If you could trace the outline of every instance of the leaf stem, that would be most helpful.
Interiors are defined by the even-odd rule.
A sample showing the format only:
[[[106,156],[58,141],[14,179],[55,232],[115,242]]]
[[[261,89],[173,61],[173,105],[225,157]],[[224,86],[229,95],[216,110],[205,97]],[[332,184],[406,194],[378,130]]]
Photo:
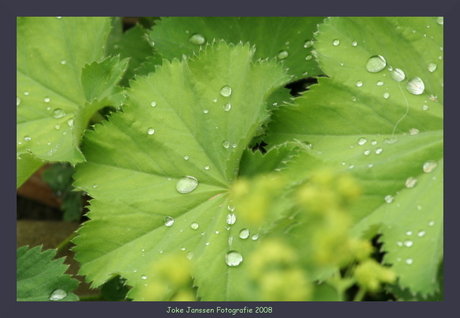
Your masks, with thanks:
[[[358,291],[358,292],[353,300],[354,301],[362,301],[362,300],[364,297],[367,291],[367,289],[363,287],[360,287]]]
[[[61,252],[62,251],[68,246],[71,241],[77,234],[78,233],[74,232],[71,234],[66,238],[56,247],[57,253]]]

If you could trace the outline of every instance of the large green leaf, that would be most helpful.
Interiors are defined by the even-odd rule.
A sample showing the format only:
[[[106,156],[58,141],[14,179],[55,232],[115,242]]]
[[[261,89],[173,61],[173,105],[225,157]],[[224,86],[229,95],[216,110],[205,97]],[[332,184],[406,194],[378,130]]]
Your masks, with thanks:
[[[283,85],[288,77],[275,61],[251,63],[253,51],[248,45],[231,45],[221,42],[207,47],[191,60],[166,62],[148,76],[131,81],[123,113],[114,114],[102,125],[96,125],[94,131],[87,131],[82,148],[87,161],[77,166],[74,185],[87,191],[93,198],[88,216],[92,219],[84,224],[75,240],[76,259],[82,263],[80,274],[87,276],[93,287],[99,286],[116,274],[122,275],[133,288],[133,298],[141,299],[137,290],[144,285],[143,278],[150,276],[149,265],[153,262],[158,262],[162,256],[179,251],[192,258],[195,283],[198,287],[198,295],[203,300],[242,300],[249,291],[244,261],[238,266],[227,266],[225,255],[235,249],[244,257],[258,241],[238,238],[240,230],[247,225],[242,220],[230,225],[226,218],[233,208],[229,199],[229,187],[238,172],[240,158],[258,128],[268,116],[264,100],[275,89]]]
[[[119,58],[108,59],[102,62],[89,65],[83,70],[84,65],[103,59],[104,47],[110,28],[110,18],[74,18],[44,17],[32,18],[17,18],[17,170],[24,176],[30,175],[38,165],[31,165],[29,160],[22,160],[22,154],[31,154],[37,159],[49,161],[66,161],[73,164],[85,160],[78,147],[81,139],[81,135],[96,107],[83,107],[86,105],[93,105],[93,100],[111,96],[112,90],[126,68],[126,61],[119,62]],[[23,181],[23,177],[18,180],[18,186]],[[105,106],[98,104],[99,108]]]
[[[41,252],[41,247],[39,246],[29,249],[27,245],[17,249],[17,301],[74,301],[79,299],[72,291],[78,286],[78,281],[74,279],[69,275],[64,274],[68,266],[63,264],[64,258],[53,260],[56,254],[56,250],[48,250]]]
[[[151,29],[150,38],[157,52],[166,59],[179,58],[184,54],[189,55],[199,50],[201,46],[214,40],[218,41],[222,39],[229,43],[235,44],[248,42],[257,47],[254,59],[275,58],[283,62],[293,80],[311,76],[315,76],[322,73],[311,53],[313,34],[317,29],[317,25],[323,21],[324,17],[175,17],[171,18],[163,18]]]
[[[400,278],[400,285],[422,295],[431,294],[437,290],[437,269],[442,257],[443,231],[442,227],[443,159],[443,35],[442,19],[429,17],[425,18],[330,18],[320,27],[315,44],[316,54],[321,67],[330,78],[323,78],[292,105],[280,108],[274,115],[266,140],[272,145],[294,138],[311,143],[313,149],[309,152],[325,163],[350,172],[358,179],[364,191],[364,195],[356,204],[352,210],[356,225],[354,231],[356,235],[373,235],[378,231],[382,233],[383,249],[387,252],[384,261],[392,265]],[[416,77],[424,82],[424,90],[417,92],[422,86],[415,87],[412,81]],[[404,72],[406,78],[398,80],[399,70]]]

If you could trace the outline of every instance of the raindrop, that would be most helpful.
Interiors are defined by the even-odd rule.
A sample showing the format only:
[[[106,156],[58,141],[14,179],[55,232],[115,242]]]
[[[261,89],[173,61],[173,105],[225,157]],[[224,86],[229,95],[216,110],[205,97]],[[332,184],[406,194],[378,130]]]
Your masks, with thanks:
[[[366,64],[366,67],[367,71],[374,73],[382,71],[386,66],[386,62],[385,58],[380,55],[374,55],[376,56],[371,56],[368,60]]]
[[[417,135],[419,132],[419,130],[415,128],[413,128],[409,130],[409,134],[412,135]]]
[[[176,189],[179,193],[186,194],[191,192],[196,189],[198,185],[198,180],[194,177],[190,176],[186,176],[180,179],[179,179],[176,185]]]
[[[232,148],[236,148],[237,147],[237,143],[233,143],[232,146]]]
[[[230,236],[228,240],[229,247],[230,245],[231,247],[233,240],[233,236]]]
[[[189,156],[185,155],[187,156],[184,156],[184,160],[189,160]]]
[[[413,260],[409,258],[408,259],[407,258],[405,262],[407,263],[405,264],[411,265],[413,262]]]
[[[397,142],[397,138],[396,137],[392,137],[390,138],[386,138],[382,141],[386,144],[392,144]]]
[[[305,60],[310,60],[314,57],[311,55],[307,55],[305,58]]]
[[[50,98],[49,97],[45,97],[47,98],[44,98],[44,102],[48,102],[46,103],[50,102]]]
[[[438,17],[436,20],[436,21],[439,25],[443,25],[444,21],[443,23],[443,17]]]
[[[153,135],[155,131],[154,130],[153,128],[149,128],[147,132],[148,132],[149,135]]]
[[[412,235],[412,231],[407,231],[406,234],[407,236],[411,236]]]
[[[53,291],[49,297],[49,300],[54,301],[58,301],[63,299],[67,296],[67,292],[61,289],[57,289]]]
[[[356,42],[358,41],[353,41],[352,44],[352,46],[356,47],[358,43]]]
[[[239,237],[242,239],[246,239],[248,238],[250,234],[248,229],[242,229],[239,234]]]
[[[256,240],[260,237],[259,236],[258,234],[253,234],[255,235],[252,235],[251,239],[255,241]]]
[[[229,97],[232,93],[232,88],[228,85],[226,85],[222,87],[220,91],[220,94],[225,97]]]
[[[387,92],[383,94],[383,97],[386,99],[388,99],[390,96],[391,95]]]
[[[191,228],[195,230],[198,229],[199,225],[199,224],[194,222],[194,223],[191,224]]]
[[[363,82],[361,81],[357,81],[356,83],[356,87],[361,87],[363,84]]]
[[[225,261],[228,266],[238,266],[243,260],[243,259],[242,255],[238,252],[233,250],[233,251],[228,252],[225,256]]]
[[[434,221],[430,221],[428,224],[429,226],[433,226],[434,225]]]
[[[368,164],[368,168],[372,168],[373,166],[372,162],[371,164]]]
[[[376,85],[379,86],[380,86],[384,85],[384,82],[380,80],[378,81],[377,81]]]
[[[417,235],[420,237],[424,236],[426,233],[425,231],[420,231]]]
[[[236,220],[236,215],[234,213],[230,213],[229,215],[228,213],[226,220],[227,224],[231,225],[235,224]]]
[[[210,168],[211,167],[207,165],[203,168],[206,170],[209,170]]]
[[[25,137],[24,135],[24,141],[29,142],[30,142],[32,138],[30,136],[26,135]]]
[[[157,103],[154,101],[153,100],[150,104],[151,107],[156,107]]]
[[[53,110],[52,116],[57,119],[64,117],[66,115],[65,111],[60,108],[57,108]]]
[[[215,234],[219,234],[220,232],[216,230],[215,233]]]
[[[371,143],[371,145],[376,145],[377,143],[377,141],[376,140],[372,140]]]
[[[401,69],[397,68],[393,70],[395,71],[390,72],[392,73],[391,74],[392,79],[398,82],[400,82],[404,80],[405,78],[405,74]]]
[[[423,105],[422,108],[422,110],[426,111],[427,110],[430,108],[426,105]]]
[[[396,244],[400,247],[404,246],[403,245],[403,243],[399,241],[397,241]]]
[[[335,46],[338,46],[340,44],[340,40],[334,39],[336,40],[333,40],[332,44]]]
[[[430,160],[423,164],[423,171],[426,173],[431,173],[437,166],[437,162]]]
[[[367,141],[367,139],[363,137],[361,137],[358,141],[358,145],[364,145]]]
[[[189,42],[196,45],[200,45],[204,44],[206,40],[204,36],[198,33],[194,33],[196,34],[191,35],[189,39]]]
[[[230,205],[227,207],[230,212],[233,212],[235,209],[236,208],[232,205]]]
[[[382,153],[383,149],[381,148],[377,148],[375,151],[376,154],[378,154]]]
[[[72,118],[68,120],[67,123],[69,127],[73,127],[73,125],[74,119]]]
[[[146,275],[142,275],[141,278],[142,280],[146,280],[147,278],[147,276]]]
[[[370,154],[372,152],[368,149],[367,148],[364,152],[364,156],[365,154],[366,156]]]
[[[175,221],[174,218],[173,218],[169,216],[165,218],[164,221],[165,225],[169,227],[173,225]]]
[[[306,41],[304,44],[304,48],[308,48],[313,46],[314,42],[312,41]]]
[[[282,60],[286,59],[289,55],[289,53],[287,51],[283,50],[284,51],[280,51],[277,56],[278,58],[278,59]]]
[[[348,168],[351,169],[355,168],[354,167],[353,163],[352,165],[351,163]]]
[[[181,250],[184,251],[187,249],[185,247],[181,247]]]
[[[428,69],[430,72],[434,72],[437,68],[437,65],[434,63],[429,63],[428,65]]]
[[[225,111],[230,111],[231,107],[232,107],[230,103],[228,103],[224,105],[223,108]]]
[[[189,251],[191,252],[188,252],[186,256],[187,258],[187,259],[191,260],[193,257],[193,252]]]
[[[386,197],[384,198],[387,203],[392,203],[394,199],[395,198],[391,195],[386,195],[388,196],[384,196]]]
[[[67,63],[66,60],[62,60],[60,63],[63,65],[65,65]]]
[[[412,79],[407,83],[406,88],[409,92],[415,95],[419,95],[423,93],[425,88],[424,84],[421,78],[417,77],[416,77]]]
[[[222,143],[222,146],[227,149],[230,147],[230,142],[226,140],[225,139]]]
[[[25,96],[29,95],[29,92],[24,92],[24,95],[27,95]]]
[[[406,180],[405,185],[408,188],[412,188],[416,185],[417,181],[417,179],[413,177],[410,177]]]
[[[19,106],[21,101],[19,97],[17,97],[17,106]]]
[[[413,242],[409,240],[406,240],[404,243],[405,246],[407,247],[411,247],[413,244]]]
[[[97,184],[93,184],[93,188],[97,188],[99,186]]]
[[[207,109],[203,110],[203,113],[207,114],[209,111],[210,110]]]

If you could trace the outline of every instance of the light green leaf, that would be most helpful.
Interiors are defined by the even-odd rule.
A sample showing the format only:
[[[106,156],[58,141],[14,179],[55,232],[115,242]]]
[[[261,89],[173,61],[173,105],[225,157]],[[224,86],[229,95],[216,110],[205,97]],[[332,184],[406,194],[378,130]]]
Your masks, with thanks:
[[[48,250],[41,252],[41,247],[39,246],[28,249],[28,246],[22,246],[17,251],[17,301],[75,301],[79,299],[72,291],[76,289],[78,285],[78,281],[74,279],[64,273],[69,265],[63,265],[64,258],[57,259],[53,260],[56,254],[56,250]]]
[[[268,116],[264,99],[274,90],[284,83],[287,76],[274,61],[252,64],[251,59],[253,52],[248,45],[229,46],[223,42],[208,47],[192,60],[165,62],[156,72],[131,82],[124,111],[111,116],[108,121],[94,127],[95,131],[87,131],[82,146],[87,162],[77,166],[74,185],[87,191],[93,198],[88,216],[92,219],[84,224],[75,240],[78,260],[82,263],[80,274],[87,276],[93,287],[99,286],[117,273],[124,277],[135,287],[143,283],[141,276],[148,275],[149,264],[172,252],[183,251],[184,255],[192,255],[195,283],[198,287],[198,295],[203,300],[235,300],[245,296],[244,285],[245,270],[244,261],[240,266],[228,267],[224,256],[233,248],[243,255],[254,247],[255,241],[238,239],[238,233],[246,223],[227,224],[229,187],[236,174],[241,156],[257,129]],[[225,140],[231,143],[230,147],[224,147]]]
[[[80,118],[74,118],[76,113],[87,101],[86,97],[94,98],[96,91],[90,96],[85,96],[85,88],[101,80],[94,73],[82,79],[82,69],[85,64],[100,60],[104,53],[104,47],[110,28],[110,18],[104,18],[42,17],[34,18],[17,18],[17,148],[18,158],[22,154],[29,153],[39,159],[50,161],[67,161],[73,164],[85,160],[78,147],[82,130],[73,130],[73,121],[78,122]],[[124,66],[123,62],[115,69],[112,77],[108,83],[114,85],[114,81],[122,70]],[[19,170],[34,169],[19,158],[17,164]],[[106,90],[97,98],[102,98],[107,95],[108,86],[98,86]],[[107,60],[102,63],[114,65],[115,60]],[[82,127],[87,124],[79,123]]]
[[[223,39],[227,42],[235,44],[249,42],[257,48],[253,59],[275,58],[283,63],[293,77],[291,80],[322,74],[311,54],[313,34],[317,29],[317,24],[323,21],[324,17],[175,17],[173,18],[162,18],[150,33],[150,38],[159,54],[167,59],[180,58],[183,54],[190,55],[194,52],[198,52],[202,45]]]
[[[310,142],[312,146],[311,154],[340,170],[347,170],[357,178],[364,191],[364,195],[351,210],[356,223],[355,234],[362,235],[375,224],[380,224],[384,250],[388,252],[384,260],[393,266],[400,278],[400,285],[423,295],[432,293],[436,288],[436,269],[442,258],[442,231],[443,111],[443,26],[437,23],[437,18],[330,18],[320,27],[315,47],[320,66],[330,78],[319,78],[319,84],[312,86],[310,91],[295,100],[295,105],[282,107],[274,114],[273,122],[269,125],[270,133],[266,139],[272,145],[294,138]],[[410,81],[417,77],[423,80],[424,90],[419,94],[414,94]],[[437,167],[434,173],[427,173],[423,166],[431,162]],[[377,61],[368,60],[377,56],[383,56],[386,66],[379,70],[380,57]],[[405,79],[397,81],[397,68],[405,72]],[[410,239],[414,246],[398,247],[397,242],[403,243]],[[422,231],[426,231],[426,237],[416,237]],[[413,260],[413,264],[404,263],[408,259]],[[412,232],[412,237],[407,236],[407,232]],[[435,222],[431,228],[428,222]],[[417,185],[411,188],[416,179]]]

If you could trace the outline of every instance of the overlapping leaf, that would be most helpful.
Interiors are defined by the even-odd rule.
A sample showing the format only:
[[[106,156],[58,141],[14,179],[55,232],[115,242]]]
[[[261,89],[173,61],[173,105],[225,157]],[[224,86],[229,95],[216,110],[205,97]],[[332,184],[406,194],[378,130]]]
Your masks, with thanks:
[[[18,171],[21,177],[18,181],[18,186],[29,177],[39,165],[39,160],[33,159],[21,159],[23,154],[31,154],[38,159],[50,161],[67,161],[74,164],[85,159],[78,148],[83,130],[94,111],[106,105],[97,102],[95,107],[93,98],[102,99],[111,95],[113,87],[120,78],[126,67],[126,61],[120,62],[118,58],[110,59],[102,62],[97,70],[98,77],[91,76],[82,78],[82,69],[85,65],[102,59],[104,55],[104,47],[110,28],[110,18],[61,18],[57,17],[43,18],[26,18],[17,19],[17,160]],[[88,66],[88,72],[96,67]]]
[[[401,286],[423,295],[430,294],[437,290],[436,272],[442,257],[442,191],[443,123],[442,111],[443,91],[443,21],[438,18],[331,18],[321,25],[315,46],[320,66],[330,78],[319,78],[319,84],[295,101],[295,105],[283,107],[275,114],[266,140],[273,145],[294,138],[312,143],[311,153],[324,162],[350,172],[358,178],[365,192],[363,197],[352,209],[356,224],[355,233],[361,235],[372,226],[383,234],[384,249],[387,253],[384,261],[393,265],[399,276]],[[420,78],[424,84],[424,92],[415,92],[419,88],[410,83],[413,78]],[[370,62],[371,58],[377,58],[382,67],[378,67]],[[405,73],[405,79],[398,78],[400,69]]]
[[[201,45],[222,39],[229,43],[249,42],[257,47],[254,58],[275,58],[283,62],[289,73],[294,76],[291,80],[322,74],[311,54],[313,33],[317,30],[317,24],[322,23],[324,18],[318,17],[193,17],[182,17],[178,18],[162,18],[152,30],[150,34],[150,38],[159,54],[167,59],[180,58],[183,54],[191,55],[193,51],[197,52]]]
[[[29,249],[27,245],[17,249],[17,301],[74,301],[79,299],[72,291],[78,286],[78,281],[64,274],[68,266],[63,264],[64,258],[53,260],[56,254],[56,250],[47,250],[42,252],[40,246]]]
[[[248,45],[230,46],[222,42],[208,47],[192,60],[165,62],[154,73],[131,82],[123,113],[113,114],[109,121],[95,127],[95,131],[87,131],[82,148],[88,162],[77,166],[75,186],[85,189],[95,199],[91,201],[90,220],[79,231],[79,236],[75,239],[77,258],[82,264],[81,272],[96,288],[117,273],[126,278],[134,288],[143,282],[142,277],[147,277],[149,264],[172,252],[182,251],[192,259],[198,295],[203,300],[235,300],[249,297],[244,262],[240,266],[228,267],[224,257],[232,248],[243,255],[253,248],[254,240],[237,239],[244,222],[229,224],[226,219],[232,208],[228,199],[228,187],[237,174],[241,155],[259,126],[268,116],[264,99],[274,90],[286,82],[287,76],[275,61],[252,64],[251,60],[253,52]],[[193,185],[187,189],[181,187],[183,177]],[[194,177],[198,183],[193,187]]]

